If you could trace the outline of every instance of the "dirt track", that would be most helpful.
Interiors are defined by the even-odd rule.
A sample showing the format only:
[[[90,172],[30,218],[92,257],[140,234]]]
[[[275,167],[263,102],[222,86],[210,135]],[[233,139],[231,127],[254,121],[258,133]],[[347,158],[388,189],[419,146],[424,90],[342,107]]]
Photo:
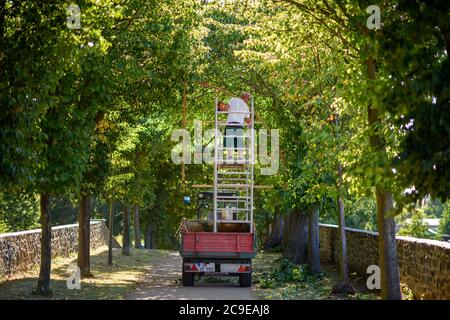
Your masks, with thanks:
[[[200,281],[196,280],[194,287],[183,287],[181,283],[181,258],[177,252],[169,252],[169,253],[152,262],[149,272],[142,280],[140,284],[136,290],[125,298],[129,300],[147,300],[172,299],[181,300],[196,299],[200,300],[204,299],[227,300],[225,299],[240,300],[251,300],[258,299],[253,288],[241,288],[238,286],[237,279],[231,278],[224,278],[224,281],[214,281],[214,278],[204,278]]]

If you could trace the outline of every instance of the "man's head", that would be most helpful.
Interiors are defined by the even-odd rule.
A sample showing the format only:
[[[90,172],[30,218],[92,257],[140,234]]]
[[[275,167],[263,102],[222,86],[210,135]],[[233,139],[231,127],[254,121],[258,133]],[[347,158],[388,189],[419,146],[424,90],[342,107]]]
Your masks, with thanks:
[[[244,92],[241,94],[241,98],[245,103],[249,104],[248,103],[251,97],[250,93],[246,92]]]

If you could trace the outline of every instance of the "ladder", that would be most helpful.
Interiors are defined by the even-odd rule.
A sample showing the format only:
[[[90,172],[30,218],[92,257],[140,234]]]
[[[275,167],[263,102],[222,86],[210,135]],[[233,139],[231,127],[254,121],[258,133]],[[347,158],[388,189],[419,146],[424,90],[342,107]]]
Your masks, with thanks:
[[[253,127],[254,125],[254,101],[252,96],[250,109],[251,127],[244,122],[243,129],[238,131],[243,136],[237,135],[227,136],[225,129],[227,125],[226,117],[229,113],[238,114],[241,112],[218,111],[218,98],[215,99],[215,124],[214,175],[213,214],[214,233],[218,231],[218,224],[223,223],[233,223],[248,224],[250,233],[254,232],[253,216],[254,206],[253,202],[254,196],[253,192],[254,186],[255,135]],[[223,138],[233,141],[235,137],[242,138],[243,142],[242,147],[223,145]],[[230,151],[232,151],[232,160],[230,164]],[[226,152],[227,157],[223,158]],[[222,128],[224,132],[222,135]]]

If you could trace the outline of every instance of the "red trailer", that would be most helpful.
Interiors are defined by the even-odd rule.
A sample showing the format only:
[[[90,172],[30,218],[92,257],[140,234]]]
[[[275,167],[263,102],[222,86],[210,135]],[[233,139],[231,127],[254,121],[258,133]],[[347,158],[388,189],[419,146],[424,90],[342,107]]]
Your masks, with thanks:
[[[182,225],[180,254],[183,258],[182,274],[183,286],[192,286],[194,283],[195,276],[239,276],[239,286],[244,287],[251,287],[252,279],[252,259],[255,254],[255,238],[254,233],[250,232],[248,223],[231,223],[223,222],[218,224],[217,231],[215,233],[212,220],[201,220],[202,203],[213,196],[213,192],[202,192],[199,195],[198,220],[185,220]]]

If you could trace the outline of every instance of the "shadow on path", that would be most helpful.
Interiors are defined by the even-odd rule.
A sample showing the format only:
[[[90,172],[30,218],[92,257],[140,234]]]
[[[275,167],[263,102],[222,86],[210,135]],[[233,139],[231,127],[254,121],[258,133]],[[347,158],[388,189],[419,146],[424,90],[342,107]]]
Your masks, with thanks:
[[[181,269],[182,259],[177,252],[171,252],[162,258],[158,262],[154,262],[149,273],[144,277],[135,291],[127,296],[126,299],[131,300],[164,300],[168,299],[177,300],[202,300],[206,299],[217,300],[253,300],[257,298],[253,288],[242,288],[238,286],[237,278],[214,278],[214,283],[209,279],[203,277],[199,282],[197,278],[194,287],[184,287],[181,283]]]

